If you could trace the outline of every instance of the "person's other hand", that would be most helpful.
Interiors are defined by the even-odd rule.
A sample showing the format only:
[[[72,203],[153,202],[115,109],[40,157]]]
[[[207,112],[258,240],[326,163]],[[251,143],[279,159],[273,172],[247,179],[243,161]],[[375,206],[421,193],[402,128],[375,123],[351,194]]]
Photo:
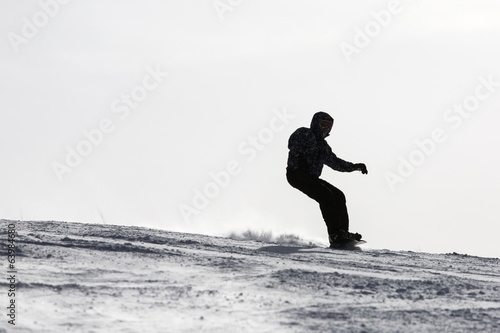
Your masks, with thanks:
[[[357,170],[361,171],[363,175],[364,174],[367,174],[368,172],[365,164],[361,163],[357,163],[359,164],[356,164]]]

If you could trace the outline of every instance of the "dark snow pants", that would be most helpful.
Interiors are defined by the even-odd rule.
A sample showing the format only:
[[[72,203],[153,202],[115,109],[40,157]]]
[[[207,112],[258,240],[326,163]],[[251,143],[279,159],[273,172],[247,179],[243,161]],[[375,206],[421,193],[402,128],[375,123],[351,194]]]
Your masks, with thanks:
[[[336,233],[340,228],[347,232],[349,227],[349,222],[345,196],[342,191],[325,181],[299,169],[287,170],[287,179],[290,185],[306,194],[308,196],[318,202],[320,206],[320,209],[327,227],[329,235]]]

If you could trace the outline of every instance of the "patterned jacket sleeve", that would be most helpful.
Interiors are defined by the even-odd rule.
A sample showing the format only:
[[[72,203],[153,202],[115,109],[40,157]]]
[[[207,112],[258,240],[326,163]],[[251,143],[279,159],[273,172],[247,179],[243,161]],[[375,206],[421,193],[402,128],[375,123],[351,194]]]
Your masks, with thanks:
[[[357,167],[356,168],[355,164],[341,159],[336,156],[332,151],[330,147],[328,145],[328,156],[326,161],[325,164],[331,168],[337,171],[344,172],[348,172],[355,171]]]

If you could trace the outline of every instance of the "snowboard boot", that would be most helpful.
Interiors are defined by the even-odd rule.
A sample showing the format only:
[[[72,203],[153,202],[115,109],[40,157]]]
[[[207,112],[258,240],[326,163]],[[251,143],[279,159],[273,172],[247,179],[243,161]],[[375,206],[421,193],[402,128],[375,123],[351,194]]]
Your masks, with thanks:
[[[362,235],[358,233],[349,233],[349,234],[351,238],[352,239],[356,241],[360,241],[362,239]]]
[[[330,247],[337,247],[342,244],[347,243],[351,241],[357,241],[361,240],[362,236],[361,234],[355,233],[351,233],[341,229],[329,235]]]

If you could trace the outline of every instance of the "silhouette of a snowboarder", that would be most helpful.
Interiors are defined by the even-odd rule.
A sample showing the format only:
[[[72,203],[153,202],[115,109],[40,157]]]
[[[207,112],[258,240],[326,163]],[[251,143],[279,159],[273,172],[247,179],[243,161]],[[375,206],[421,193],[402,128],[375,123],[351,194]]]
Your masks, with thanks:
[[[333,118],[325,112],[317,112],[313,117],[309,128],[302,127],[298,129],[290,136],[288,144],[289,152],[287,166],[287,179],[290,185],[299,190],[319,203],[321,212],[326,225],[331,245],[351,240],[360,240],[362,235],[349,232],[349,221],[345,196],[343,192],[319,177],[325,164],[336,171],[346,172],[359,171],[367,175],[367,167],[362,163],[356,164],[342,160],[335,155],[325,139],[329,134],[333,125]]]

